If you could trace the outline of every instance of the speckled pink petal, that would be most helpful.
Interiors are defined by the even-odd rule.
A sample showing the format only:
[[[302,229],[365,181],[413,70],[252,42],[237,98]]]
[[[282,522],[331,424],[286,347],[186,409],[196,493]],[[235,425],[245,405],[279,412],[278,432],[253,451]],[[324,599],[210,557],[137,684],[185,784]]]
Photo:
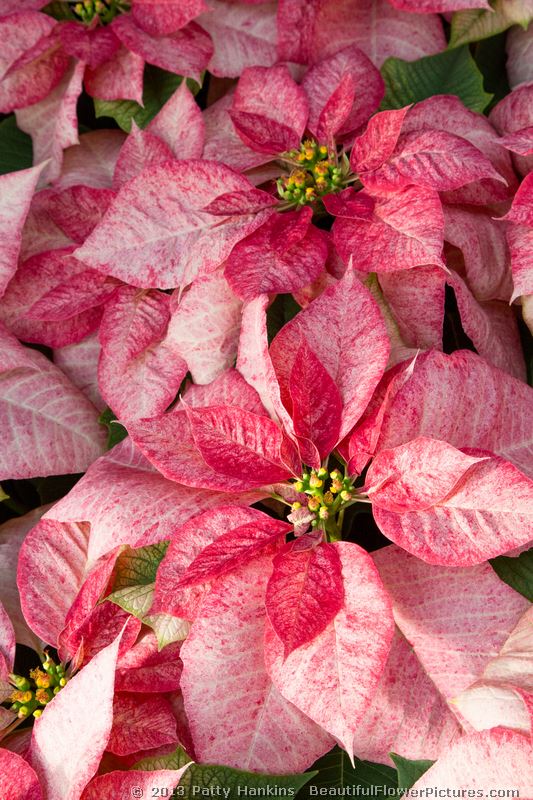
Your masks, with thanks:
[[[79,135],[79,145],[75,145],[67,149],[64,154],[62,172],[56,184],[57,188],[66,188],[80,184],[97,188],[111,188],[114,169],[119,152],[126,136],[122,131],[100,129]]]
[[[213,200],[223,194],[233,191],[246,191],[251,185],[245,177],[218,163],[198,160],[177,160],[163,165],[152,167],[123,186],[102,220],[75,255],[85,263],[135,286],[169,288],[188,285],[199,272],[207,273],[222,263],[229,254],[235,243],[259,226],[264,218],[259,214],[235,218],[210,215],[202,210]]]
[[[257,392],[248,384],[236,369],[228,369],[212,382],[204,385],[191,384],[187,387],[182,396],[186,405],[193,407],[199,407],[212,405],[217,402],[221,402],[225,405],[233,405],[245,408],[257,414],[267,414]]]
[[[132,0],[132,15],[137,25],[153,36],[163,36],[171,33],[183,27],[189,22],[206,10],[205,0],[168,0],[162,3],[158,0]]]
[[[269,304],[269,295],[263,295],[245,304],[243,311],[241,332],[237,360],[237,368],[248,384],[252,386],[258,393],[264,406],[272,417],[280,420],[287,432],[292,432],[292,421],[288,412],[281,400],[279,385],[269,351],[266,310]]]
[[[89,520],[91,527],[88,554],[90,565],[103,554],[122,544],[140,547],[170,538],[177,525],[182,523],[199,512],[228,500],[228,496],[209,491],[191,489],[168,480],[158,473],[130,440],[126,439],[93,464],[87,473],[65,497],[57,503],[49,513],[51,519],[67,522],[79,520]]]
[[[88,271],[84,264],[71,256],[72,248],[62,248],[37,254],[22,263],[9,284],[0,306],[0,319],[13,334],[23,341],[43,344],[50,347],[59,347],[78,342],[97,328],[101,317],[101,310],[90,299],[87,306],[84,302],[94,293],[90,290],[88,296],[82,297],[79,291],[71,291],[71,282],[80,289],[82,285],[94,289],[95,281],[88,276],[79,277]],[[47,310],[63,308],[62,320],[56,322],[39,320],[29,316],[30,308],[50,292],[51,303],[46,302]],[[80,308],[85,305],[85,310],[70,317],[69,306],[65,307],[64,301],[66,296],[75,297],[76,306]],[[105,287],[105,282],[100,284],[97,294]]]
[[[54,349],[53,356],[53,361],[71,381],[89,400],[99,411],[103,411],[106,405],[101,396],[98,388],[97,369],[100,350],[100,346],[96,334],[87,337],[81,342]]]
[[[270,353],[275,369],[285,407],[290,410],[289,379],[302,339],[306,341],[336,384],[343,402],[342,422],[339,438],[343,437],[353,426],[363,412],[385,368],[389,352],[389,342],[378,306],[367,289],[360,283],[353,270],[348,269],[344,277],[326,290],[282,328],[271,344]]]
[[[154,692],[169,692],[178,690],[182,668],[179,652],[181,647],[181,642],[172,643],[159,650],[157,639],[152,630],[147,629],[132,648],[119,655],[115,684],[116,691],[139,692],[145,693]]]
[[[38,522],[42,514],[46,511],[48,507],[40,507],[23,516],[14,518],[0,526],[0,600],[7,612],[15,631],[16,641],[33,649],[38,647],[38,639],[30,630],[25,620],[21,609],[19,592],[16,581],[17,565],[20,549],[26,535]]]
[[[468,455],[446,443],[435,439],[421,437],[391,450],[382,450],[377,454],[369,468],[365,484],[365,490],[376,505],[381,508],[399,513],[410,511],[424,510],[445,499],[473,466],[487,460],[488,456],[478,456]]]
[[[80,61],[66,74],[58,85],[43,99],[39,102],[16,111],[17,124],[20,129],[31,136],[33,145],[33,154],[34,164],[50,159],[49,163],[44,168],[41,181],[54,182],[60,175],[63,158],[63,150],[78,143],[78,123],[76,114],[77,102],[82,90],[82,83],[85,65]]]
[[[230,115],[238,133],[246,145],[261,153],[278,154],[293,148],[298,148],[306,126],[309,109],[306,95],[303,89],[294,82],[285,64],[269,68],[256,66],[247,68],[241,76],[234,95]]]
[[[533,228],[533,177],[530,173],[521,183],[514,198],[509,212],[505,215],[505,219],[519,224],[523,224]]]
[[[74,524],[66,524],[43,519],[29,532],[20,550],[17,578],[23,612],[27,622],[35,633],[47,643],[56,646],[59,634],[64,626],[67,614],[86,577],[89,527],[86,523]]]
[[[117,547],[104,556],[103,555],[90,571],[87,566],[84,571],[87,575],[80,587],[78,592],[65,617],[64,626],[59,635],[59,645],[58,650],[63,661],[71,660],[77,652],[81,639],[79,632],[86,621],[90,618],[98,603],[105,591],[113,572],[120,548]],[[64,529],[67,533],[68,529],[66,525]],[[114,639],[118,631],[111,637]],[[125,619],[120,628],[124,625]],[[110,604],[105,604],[106,608]]]
[[[525,296],[533,294],[533,261],[532,257],[533,235],[533,228],[521,225],[514,225],[507,231],[507,238],[511,255],[511,263],[514,289],[512,298],[515,299],[520,296]]]
[[[86,64],[90,69],[94,70],[112,58],[120,47],[120,43],[113,33],[111,27],[96,26],[89,27],[77,22],[64,21],[58,28],[61,44],[67,54]]]
[[[201,72],[205,70],[213,52],[213,45],[209,34],[193,22],[173,32],[158,36],[152,36],[144,30],[136,25],[132,16],[123,14],[114,19],[113,31],[127,49],[140,56],[149,63],[164,69],[196,80],[200,83]]]
[[[358,758],[375,762],[393,764],[389,754],[394,751],[411,760],[434,759],[462,733],[461,727],[423,668],[412,648],[397,629],[386,666],[369,707],[355,734],[354,751]]]
[[[16,642],[14,629],[10,619],[6,610],[0,600],[0,680],[5,681],[9,681],[9,673],[12,672],[14,663]]]
[[[163,412],[174,400],[187,371],[186,363],[180,356],[177,347],[166,336],[170,312],[168,295],[156,290],[144,291],[124,286],[119,288],[106,305],[99,332],[101,348],[98,370],[99,387],[105,400],[119,418],[127,420],[155,415]]]
[[[106,749],[117,755],[126,755],[145,749],[152,749],[167,744],[177,743],[176,722],[168,699],[161,695],[153,694],[144,695],[136,693],[128,693],[120,692],[115,695],[113,706],[113,723]]]
[[[178,786],[182,774],[188,769],[188,765],[179,770],[129,771],[113,771],[96,777],[87,785],[80,800],[115,800],[119,797],[135,797],[135,792],[147,797],[155,790],[161,793],[162,797],[166,796],[171,797],[174,789]]]
[[[212,382],[234,364],[237,350],[241,321],[242,304],[229,286],[222,273],[218,271],[211,274],[197,278],[179,299],[174,295],[172,299],[172,313],[168,329],[168,339],[185,362],[194,382],[198,384],[206,384]],[[214,399],[214,405],[223,401],[219,399]]]
[[[127,428],[132,439],[152,465],[166,478],[188,487],[196,487],[201,490],[208,490],[207,495],[212,498],[214,504],[220,492],[246,492],[250,487],[247,475],[243,478],[234,478],[218,473],[206,463],[201,454],[192,433],[191,426],[185,410],[180,409],[157,417],[128,421]]]
[[[205,462],[222,477],[226,476],[245,482],[251,488],[286,479],[300,471],[298,454],[294,445],[272,420],[235,407],[227,406],[212,406],[201,410],[195,409],[186,409],[195,442]]]
[[[294,432],[298,438],[303,461],[319,470],[322,461],[328,457],[338,442],[342,419],[343,403],[339,389],[310,345],[303,339],[296,354],[289,378],[289,388],[291,403],[291,414],[294,426]],[[308,458],[305,449],[305,441],[311,442],[318,452],[318,463],[313,463],[313,458]]]
[[[364,132],[356,138],[353,144],[350,156],[350,164],[354,172],[368,172],[378,168],[391,157],[396,147],[405,117],[410,107],[408,106],[400,109],[384,111],[376,114],[370,119]]]
[[[197,158],[202,157],[205,135],[205,127],[202,113],[185,81],[183,81],[178,88],[148,125],[147,131],[156,136],[167,144],[178,159]]]
[[[220,536],[206,547],[196,556],[180,579],[178,584],[179,588],[183,588],[206,583],[236,568],[266,551],[270,551],[282,542],[282,538],[291,531],[291,526],[283,521],[273,519],[263,514],[258,514],[252,523],[238,526],[229,531],[225,525]]]
[[[333,739],[284,698],[273,685],[265,669],[263,645],[265,618],[264,606],[265,588],[271,568],[271,556],[253,561],[217,582],[202,604],[189,636],[182,647],[181,654],[184,665],[182,689],[198,761],[224,764],[247,770],[275,773],[297,772],[305,769],[332,746]]]
[[[101,219],[114,196],[114,192],[106,188],[98,188],[82,185],[75,185],[58,192],[51,191],[42,193],[43,201],[54,223],[72,240],[77,243],[82,243]]]
[[[139,174],[146,168],[164,163],[173,160],[174,156],[170,147],[163,141],[148,131],[140,130],[133,119],[130,134],[121,149],[117,162],[113,178],[113,187],[118,190],[122,185]]]
[[[37,775],[27,761],[17,754],[4,749],[0,749],[0,792],[2,796],[11,800],[42,800],[43,796]]]
[[[442,344],[444,317],[446,272],[442,268],[421,266],[411,270],[403,270],[379,274],[379,283],[385,298],[391,310],[405,344],[414,348],[428,349],[433,347],[440,348]]]
[[[324,268],[328,251],[326,239],[322,231],[311,224],[305,208],[300,212],[275,213],[259,228],[235,246],[225,264],[224,274],[236,294],[244,300],[250,300],[262,294],[288,293],[311,283],[318,278]]]
[[[385,413],[400,387],[409,379],[417,359],[413,357],[410,361],[404,361],[387,371],[378,385],[364,413],[350,435],[340,444],[339,449],[348,466],[348,474],[357,475],[361,473],[376,450]]]
[[[279,55],[281,59],[301,63],[313,63],[333,54],[344,47],[355,44],[380,68],[384,60],[391,56],[411,61],[436,53],[445,48],[446,42],[441,20],[437,15],[406,15],[394,8],[385,0],[285,0],[281,0],[278,18],[279,42]]]
[[[83,472],[103,451],[103,429],[98,424],[96,410],[82,394],[70,382],[63,373],[39,352],[23,347],[2,325],[0,332],[3,356],[3,370],[0,401],[0,442],[0,480]]]
[[[323,142],[329,142],[336,136],[341,137],[360,128],[377,109],[384,93],[384,84],[379,72],[366,55],[357,46],[353,45],[343,49],[312,67],[303,77],[302,86],[309,97],[309,130]]]
[[[528,734],[531,730],[531,700],[533,696],[533,610],[530,608],[519,621],[495,658],[488,662],[478,680],[452,700],[453,707],[476,731],[501,726],[521,730]]]
[[[487,0],[391,0],[392,5],[401,11],[423,13],[443,13],[459,11],[467,9],[489,9],[491,8]]]
[[[335,546],[324,541],[313,548],[300,549],[289,541],[273,559],[273,570],[268,583],[266,593],[266,611],[270,622],[275,632],[283,643],[285,659],[297,649],[317,638],[340,612],[344,603],[344,587],[341,560]]]
[[[423,668],[445,700],[450,700],[477,680],[489,662],[497,656],[515,626],[529,607],[528,601],[499,578],[488,562],[464,568],[429,565],[394,545],[373,553],[379,572],[392,601],[395,622],[413,648]]]
[[[410,133],[426,131],[443,132],[460,137],[468,142],[481,152],[499,174],[507,183],[490,178],[477,179],[474,177],[473,182],[445,194],[444,198],[448,202],[459,204],[470,204],[479,206],[490,205],[498,201],[510,199],[516,187],[516,178],[510,155],[498,143],[494,128],[484,115],[475,112],[466,107],[456,95],[435,95],[418,103],[411,109],[404,122],[403,133]]]
[[[15,12],[0,19],[0,33],[3,43],[2,54],[0,58],[0,108],[2,114],[42,101],[58,85],[69,65],[69,57],[61,50],[58,36],[54,34],[55,21],[49,16],[36,11],[24,10],[17,3],[17,8],[11,9]]]
[[[3,294],[9,282],[15,273],[21,244],[22,231],[39,177],[44,166],[40,165],[29,169],[5,174],[0,176],[0,235],[2,239],[2,249],[0,257],[0,296]]]
[[[60,284],[47,292],[26,311],[26,317],[31,320],[42,320],[48,322],[60,322],[74,318],[86,311],[101,305],[108,301],[117,290],[117,282],[113,279],[109,280],[99,272],[90,269],[74,274],[68,283]]]
[[[201,555],[204,550],[215,544],[220,537],[233,536],[233,532],[242,529],[259,528],[264,519],[264,514],[258,510],[239,506],[219,504],[215,507],[198,515],[175,530],[166,554],[161,563],[157,574],[153,609],[189,619],[194,619],[208,587],[192,586],[185,589],[181,585],[181,581],[191,566]]]
[[[257,66],[271,67],[277,60],[276,45],[277,40],[276,5],[272,2],[255,5],[209,0],[207,13],[202,14],[196,21],[211,35],[214,45],[214,53],[207,68],[214,76],[236,78],[248,67]]]
[[[371,194],[375,202],[372,218],[368,219],[348,219],[341,217],[336,220],[333,227],[334,242],[338,252],[346,263],[353,257],[355,267],[362,271],[388,272],[431,264],[442,265],[444,222],[441,203],[436,191],[414,186],[409,186],[390,195]]]
[[[438,786],[440,790],[476,790],[486,795],[502,787],[518,791],[520,797],[529,798],[533,796],[533,749],[530,738],[504,728],[496,728],[491,730],[465,736],[449,746],[434,765],[413,785],[412,791],[428,791],[428,787]]]
[[[29,759],[40,780],[46,800],[79,800],[84,788],[97,770],[111,731],[112,722],[115,669],[120,641],[119,635],[115,641],[94,657],[90,663],[74,676],[45,709],[42,715],[34,724]]]
[[[445,240],[461,251],[462,259],[458,266],[464,266],[468,286],[478,300],[500,300],[509,301],[512,291],[512,283],[510,273],[510,255],[506,240],[507,224],[484,213],[475,213],[476,210],[447,205],[443,205],[445,225],[444,236]],[[447,251],[447,262],[451,268],[455,265],[455,260]]]
[[[444,440],[458,448],[478,448],[490,451],[513,463],[526,474],[531,474],[533,442],[530,420],[533,409],[533,390],[523,382],[491,366],[478,356],[468,351],[458,351],[450,355],[433,351],[418,356],[411,376],[395,394],[384,416],[378,448],[391,448],[420,436],[428,436]]]
[[[528,127],[501,137],[499,141],[506,149],[523,156],[533,155],[533,126],[528,126]]]
[[[271,628],[266,632],[265,653],[268,670],[275,686],[293,705],[336,738],[352,758],[354,735],[370,704],[386,662],[394,632],[394,628],[389,600],[370,557],[356,545],[348,542],[339,542],[332,545],[337,551],[341,562],[344,588],[344,603],[337,615],[316,638],[300,647],[284,659],[283,644]],[[353,675],[358,675],[358,680],[354,684]]]
[[[439,191],[456,189],[474,181],[487,178],[506,181],[494,168],[489,160],[466,139],[444,131],[413,131],[401,136],[395,151],[385,164],[374,170],[361,174],[361,180],[367,188],[376,191],[389,191],[411,185],[415,185]]]
[[[239,171],[251,169],[268,163],[272,157],[267,154],[255,152],[246,145],[237,132],[230,116],[234,92],[229,92],[202,112],[205,128],[205,145],[203,154],[205,158],[219,161]]]
[[[533,108],[532,104],[533,90],[533,81],[530,81],[519,86],[503,98],[490,113],[490,121],[501,136],[518,131],[533,125]],[[522,156],[514,154],[512,160],[520,175],[525,176],[530,172],[533,164],[533,156]],[[506,152],[500,147],[501,152]]]
[[[453,474],[452,463],[459,459],[459,451],[434,439],[416,439],[410,444],[402,445],[394,451],[380,451],[369,470],[368,480],[373,481],[373,466],[381,470],[381,465],[392,459],[388,476],[386,471],[379,476],[385,482],[383,493],[391,497],[398,488],[396,500],[380,500],[379,486],[372,494],[374,518],[379,528],[389,539],[428,563],[455,566],[470,566],[505,553],[533,540],[533,520],[531,514],[533,495],[533,482],[510,463],[496,457],[482,459],[468,468],[452,488]],[[442,499],[431,502],[430,491],[418,500],[417,472],[409,474],[395,471],[403,469],[395,458],[408,452],[419,461],[418,468],[434,481],[440,473],[443,477],[442,487],[450,490]],[[439,465],[440,457],[448,462],[447,466]],[[400,489],[400,481],[405,482],[405,487]]]
[[[126,99],[142,104],[143,96],[143,82],[144,60],[140,55],[130,51],[122,45],[112,58],[105,62],[95,69],[86,68],[84,80],[85,89],[90,96],[107,101],[112,101]]]

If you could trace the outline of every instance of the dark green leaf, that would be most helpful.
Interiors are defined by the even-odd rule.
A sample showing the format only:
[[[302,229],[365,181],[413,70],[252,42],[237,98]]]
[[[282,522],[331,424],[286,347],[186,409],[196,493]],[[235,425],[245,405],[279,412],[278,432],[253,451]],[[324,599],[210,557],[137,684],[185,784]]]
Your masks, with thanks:
[[[386,86],[386,92],[381,108],[386,109],[400,108],[411,103],[415,103],[438,94],[452,94],[458,96],[465,105],[474,111],[483,112],[493,96],[483,90],[483,77],[471,55],[467,46],[446,51],[410,62],[395,58],[387,59],[381,69]]]
[[[483,76],[484,89],[493,94],[493,99],[485,111],[487,115],[493,107],[510,92],[506,69],[507,55],[505,46],[507,34],[503,33],[477,43],[472,49],[474,59]]]
[[[296,775],[268,775],[247,772],[223,766],[191,764],[180,780],[178,796],[190,800],[204,796],[218,796],[218,789],[227,789],[222,796],[230,800],[242,800],[243,797],[292,796],[312,778],[314,773],[310,772]],[[130,769],[141,770],[178,769],[189,763],[190,759],[183,749],[179,749],[170,755],[143,759]]]
[[[129,134],[133,119],[140,128],[145,127],[153,118],[176,90],[183,80],[183,77],[147,64],[144,73],[143,106],[132,100],[107,101],[95,99],[94,103],[96,117],[112,117],[124,131]],[[199,90],[200,86],[194,81],[187,79],[187,84],[195,95]]]
[[[154,582],[156,577],[158,567],[165,555],[169,544],[168,540],[154,544],[137,548],[126,547],[117,558],[115,570],[114,591],[127,587],[138,586],[145,586]]]
[[[146,757],[134,764],[130,769],[133,770],[142,770],[151,771],[167,769],[176,771],[192,761],[183,748],[179,747],[173,752],[166,755]]]
[[[55,0],[47,5],[41,10],[45,13],[60,21],[65,20],[72,20],[79,21],[79,18],[75,16],[68,4],[62,0]]]
[[[99,423],[106,426],[108,430],[107,448],[110,449],[128,436],[127,430],[117,420],[116,416],[108,406],[99,416]]]
[[[3,120],[0,124],[0,174],[11,172],[28,168],[32,166],[33,160],[33,155],[31,138],[17,127],[15,116],[13,115]]]
[[[490,561],[491,565],[502,581],[503,581],[525,597],[531,602],[533,602],[533,548],[515,557],[500,556]]]
[[[271,342],[280,329],[296,315],[301,309],[299,305],[290,294],[279,294],[267,310],[267,331],[269,344]]]
[[[311,787],[341,790],[347,787],[355,787],[352,791],[355,795],[356,787],[384,786],[393,789],[398,788],[398,780],[396,771],[388,766],[355,759],[355,770],[352,766],[349,758],[345,751],[336,747],[316,762],[312,769],[319,772],[311,781],[305,792],[300,794],[301,798],[308,796],[307,792]]]
[[[389,753],[397,768],[398,778],[398,787],[405,790],[410,789],[423,774],[433,765],[434,761],[430,760],[410,760],[394,753]]]
[[[456,12],[452,18],[449,47],[452,48],[472,42],[487,38],[506,30],[512,25],[519,24],[526,29],[533,16],[533,12],[530,0],[495,0],[491,4],[493,10],[473,9]]]
[[[81,472],[80,474],[52,476],[45,478],[40,478],[30,479],[39,495],[40,504],[45,505],[57,501],[69,493],[82,476]]]

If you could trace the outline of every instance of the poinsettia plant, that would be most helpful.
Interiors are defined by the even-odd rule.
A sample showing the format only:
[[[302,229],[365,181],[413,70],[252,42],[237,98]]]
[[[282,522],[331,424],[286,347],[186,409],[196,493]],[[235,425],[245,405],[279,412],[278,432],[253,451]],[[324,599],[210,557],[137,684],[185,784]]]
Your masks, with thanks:
[[[533,534],[531,236],[533,228],[532,3],[477,0],[72,0],[0,0],[0,113],[0,795],[11,800],[87,800],[110,797],[297,796],[444,790],[533,798]]]

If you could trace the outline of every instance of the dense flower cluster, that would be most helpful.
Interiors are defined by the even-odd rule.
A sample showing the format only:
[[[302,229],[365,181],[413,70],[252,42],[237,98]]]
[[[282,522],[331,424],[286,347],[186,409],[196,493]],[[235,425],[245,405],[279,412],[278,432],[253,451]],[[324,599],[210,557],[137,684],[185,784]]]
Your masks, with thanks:
[[[530,2],[492,3],[483,0],[92,0],[0,0],[0,149],[0,297],[0,797],[12,800],[103,800],[125,796],[196,796],[191,787],[282,784],[305,797],[311,781],[325,788],[345,785],[344,755],[357,764],[352,783],[367,769],[398,788],[509,789],[533,799],[533,440],[532,435],[533,223],[533,7]],[[504,54],[508,65],[496,82],[486,53]]]

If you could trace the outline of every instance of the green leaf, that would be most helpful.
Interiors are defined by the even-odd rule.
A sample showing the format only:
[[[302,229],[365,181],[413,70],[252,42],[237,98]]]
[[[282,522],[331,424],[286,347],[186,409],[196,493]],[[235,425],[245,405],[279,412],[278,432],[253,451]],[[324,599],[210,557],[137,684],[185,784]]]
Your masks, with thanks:
[[[355,759],[355,770],[346,752],[336,747],[316,762],[311,769],[319,771],[310,783],[308,789],[315,786],[317,790],[326,789],[337,790],[337,794],[346,787],[358,787],[383,786],[396,790],[398,786],[398,779],[396,771],[391,767],[381,764]]]
[[[451,28],[449,47],[454,48],[461,45],[487,38],[504,31],[514,24],[520,24],[525,30],[533,17],[533,8],[530,0],[495,0],[492,4],[492,10],[477,9],[460,11],[453,14]]]
[[[143,84],[143,106],[132,100],[107,101],[94,99],[95,113],[97,118],[104,116],[113,118],[122,129],[127,133],[131,132],[132,119],[141,128],[145,127],[153,118],[176,90],[183,80],[182,76],[160,69],[151,65],[145,65]],[[187,85],[195,95],[199,90],[201,86],[191,79],[187,79]]]
[[[153,756],[146,757],[132,765],[129,770],[139,770],[152,771],[168,769],[169,770],[177,770],[191,762],[191,759],[182,747],[178,747],[175,751],[167,755]]]
[[[282,327],[294,317],[301,309],[299,305],[291,294],[279,294],[267,310],[267,332],[269,344]]]
[[[169,542],[166,541],[138,548],[126,546],[117,558],[113,591],[105,599],[116,604],[152,628],[156,636],[159,650],[171,643],[185,639],[191,627],[187,621],[165,613],[149,614],[154,598],[155,581],[158,567],[166,553]]]
[[[394,753],[390,753],[390,757],[394,762],[397,768],[398,778],[398,787],[404,790],[410,789],[416,782],[435,762],[431,760],[410,760]]]
[[[44,7],[41,11],[54,18],[60,21],[67,20],[73,20],[79,22],[79,18],[74,15],[68,4],[63,1],[65,0],[55,0]]]
[[[105,598],[116,604],[132,615],[143,621],[145,617],[148,613],[153,603],[155,582],[152,583],[129,586],[124,587],[113,592]]]
[[[193,764],[182,775],[176,796],[190,800],[194,798],[222,796],[230,800],[240,800],[244,797],[263,797],[274,796],[293,797],[313,776],[314,772],[292,775],[268,775],[243,771],[223,766]],[[179,769],[189,763],[190,759],[183,749],[179,748],[174,753],[164,756],[143,759],[135,764],[131,770]],[[226,790],[223,794],[222,789]]]
[[[114,585],[112,590],[141,585],[145,586],[155,582],[157,570],[168,549],[169,541],[165,541],[138,548],[125,547],[117,559]]]
[[[525,597],[531,602],[533,602],[533,547],[529,550],[522,553],[517,557],[500,556],[490,561],[491,565],[502,581],[503,581]]]
[[[0,174],[21,170],[31,167],[33,162],[33,154],[31,138],[17,127],[15,115],[11,115],[5,119],[0,123]]]
[[[463,48],[446,51],[410,62],[395,58],[387,59],[381,69],[386,87],[386,92],[381,108],[386,109],[400,108],[411,103],[415,103],[438,94],[453,94],[459,97],[466,107],[481,113],[493,97],[483,90],[483,77],[471,55],[467,46]]]
[[[0,486],[0,502],[2,502],[9,499],[9,495],[5,493],[1,485]]]
[[[111,449],[112,448],[129,435],[126,429],[122,424],[118,422],[116,416],[108,406],[100,415],[98,419],[99,423],[106,426],[108,430],[107,449]]]

